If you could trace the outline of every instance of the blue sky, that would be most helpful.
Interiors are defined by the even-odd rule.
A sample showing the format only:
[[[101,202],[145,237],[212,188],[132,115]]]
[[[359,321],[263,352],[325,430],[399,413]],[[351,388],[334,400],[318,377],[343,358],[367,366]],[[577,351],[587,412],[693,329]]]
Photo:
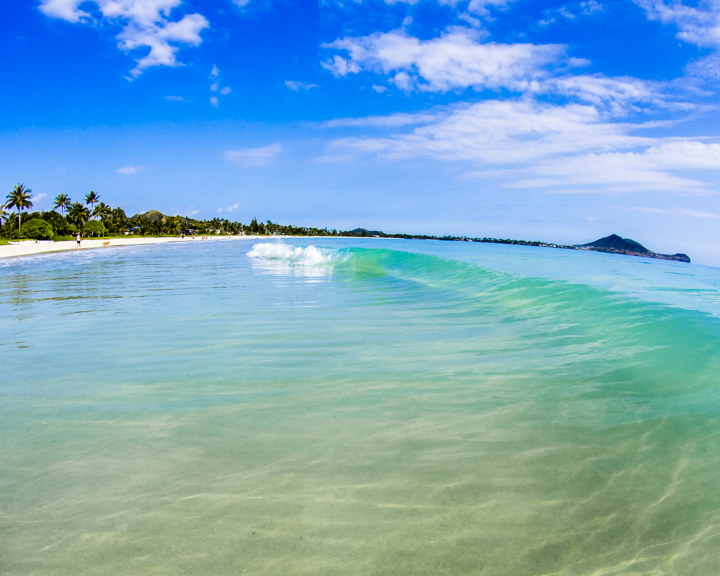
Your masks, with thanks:
[[[131,214],[152,209],[207,218],[217,215],[247,222],[252,218],[346,229],[358,226],[396,232],[509,237],[578,243],[616,232],[660,252],[686,251],[696,261],[720,266],[720,156],[717,85],[720,78],[720,2],[665,3],[660,0],[562,2],[518,0],[418,1],[169,0],[15,0],[0,5],[3,89],[0,93],[0,179],[9,191],[18,182],[34,189],[36,207],[48,209],[59,192],[80,200],[91,189]]]

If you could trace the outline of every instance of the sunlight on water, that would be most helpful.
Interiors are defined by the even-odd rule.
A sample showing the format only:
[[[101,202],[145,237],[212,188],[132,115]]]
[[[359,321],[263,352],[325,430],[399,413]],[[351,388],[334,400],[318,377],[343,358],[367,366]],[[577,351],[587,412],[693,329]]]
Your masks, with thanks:
[[[617,260],[559,251],[540,252],[539,261],[557,259],[543,276],[527,250],[517,251],[519,262],[489,267],[513,254],[497,247],[442,243],[329,240],[315,245],[235,242],[161,246],[63,254],[4,262],[0,268],[0,362],[0,574],[510,574],[514,575],[711,574],[720,573],[720,325],[713,312],[718,271],[685,265],[689,280],[668,282],[674,263],[652,262],[646,273],[612,280]],[[692,285],[707,286],[707,295],[683,296]]]

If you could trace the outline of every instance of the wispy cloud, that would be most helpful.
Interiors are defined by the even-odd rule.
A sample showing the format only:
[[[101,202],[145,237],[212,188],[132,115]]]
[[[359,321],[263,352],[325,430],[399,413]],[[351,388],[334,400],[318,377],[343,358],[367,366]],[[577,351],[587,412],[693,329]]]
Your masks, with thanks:
[[[235,204],[227,208],[227,211],[230,212],[231,212],[239,208],[239,203],[235,203]]]
[[[185,102],[189,101],[187,100],[181,96],[170,95],[168,96],[164,96],[164,99],[172,101]]]
[[[532,96],[559,96],[577,101],[606,107],[614,114],[626,113],[643,105],[674,107],[687,105],[673,102],[666,83],[646,81],[629,77],[608,77],[598,74],[569,74],[569,70],[586,66],[591,63],[583,58],[568,57],[565,46],[556,44],[537,45],[528,43],[506,44],[485,41],[486,37],[479,31],[454,27],[448,30],[440,36],[429,40],[423,40],[410,36],[403,30],[339,39],[322,47],[340,52],[320,64],[339,78],[364,71],[385,75],[389,81],[403,91],[442,92],[470,88],[477,90],[506,90]],[[373,89],[379,92],[385,89],[374,84]],[[588,4],[585,9],[595,9]]]
[[[135,175],[140,173],[145,170],[143,166],[128,166],[123,168],[118,168],[117,171],[119,174],[128,175]]]
[[[410,129],[379,137],[365,136],[344,137],[330,142],[324,161],[329,161],[334,155],[346,162],[351,155],[375,155],[391,160],[426,158],[455,162],[466,162],[478,168],[467,175],[498,178],[505,181],[505,187],[539,189],[554,192],[590,192],[644,190],[662,190],[701,193],[712,191],[707,182],[682,174],[690,170],[720,170],[720,144],[688,140],[681,141],[647,136],[638,133],[644,125],[607,121],[595,106],[569,103],[562,105],[520,100],[489,100],[470,105],[458,105],[422,115],[395,115],[354,119],[340,119],[325,123],[327,127],[368,127],[397,129],[407,125]]]
[[[433,114],[412,114],[400,113],[383,116],[370,116],[355,118],[344,118],[336,119],[324,122],[321,126],[330,128],[343,127],[396,127],[419,124],[426,124],[440,119],[441,113],[438,112]]]
[[[281,143],[276,143],[265,147],[257,148],[247,148],[235,150],[228,150],[223,154],[224,159],[242,166],[260,166],[269,164],[283,149]]]
[[[720,48],[720,34],[718,34],[720,23],[718,16],[718,6],[716,1],[701,1],[694,6],[684,4],[680,1],[674,1],[668,4],[663,0],[634,0],[637,4],[645,10],[649,19],[656,20],[666,24],[674,24],[678,28],[677,38],[684,41],[701,47]]]
[[[33,196],[33,199],[35,202],[39,202],[47,197],[47,194],[45,193],[40,193]]]
[[[678,215],[700,218],[718,218],[717,214],[708,212],[693,210],[682,208],[662,209],[647,207],[633,207],[632,210],[636,211],[659,214]]]
[[[185,14],[178,20],[170,20],[173,9],[183,4],[182,0],[41,0],[39,8],[47,17],[62,19],[72,23],[93,24],[95,21],[91,14],[80,8],[90,4],[96,4],[102,19],[122,26],[122,31],[116,36],[119,48],[127,53],[140,48],[150,48],[149,53],[136,60],[136,66],[130,73],[132,77],[138,77],[144,70],[153,66],[177,66],[181,65],[176,58],[179,44],[198,46],[203,41],[199,33],[210,26],[205,17],[198,13]]]
[[[490,100],[440,111],[427,123],[428,118],[419,118],[408,115],[407,120],[421,120],[426,124],[415,128],[412,132],[379,138],[347,138],[334,141],[332,147],[379,154],[388,158],[430,157],[454,161],[465,160],[495,164],[509,164],[534,160],[560,154],[611,151],[651,145],[656,141],[649,138],[631,135],[629,126],[605,121],[595,107],[577,104],[553,105],[524,100]],[[404,120],[402,115],[390,115],[387,120]],[[379,119],[371,117],[374,123],[381,124]]]
[[[286,87],[294,91],[307,90],[320,87],[316,84],[313,84],[304,82],[287,80],[285,82]]]
[[[220,74],[220,71],[216,65],[214,65],[210,73],[210,78],[214,80],[210,87],[210,91],[214,93],[220,93],[220,95],[225,96],[229,95],[232,91],[230,87],[226,86],[221,88],[221,83],[219,78]],[[210,103],[213,107],[218,108],[220,99],[216,96],[212,96],[210,99]]]

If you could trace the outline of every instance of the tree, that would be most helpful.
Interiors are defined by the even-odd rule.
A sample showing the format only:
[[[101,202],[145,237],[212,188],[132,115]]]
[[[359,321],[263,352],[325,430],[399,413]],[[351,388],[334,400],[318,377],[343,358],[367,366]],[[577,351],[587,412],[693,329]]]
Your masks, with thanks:
[[[10,209],[16,208],[18,213],[18,231],[20,228],[20,219],[21,211],[23,210],[32,208],[31,195],[32,190],[25,188],[25,186],[21,184],[17,184],[11,192],[7,196],[7,200],[6,207]]]
[[[103,202],[99,202],[97,206],[92,210],[92,216],[99,217],[102,221],[112,213],[112,208],[108,205]]]
[[[53,228],[48,222],[40,218],[34,218],[22,224],[21,235],[27,238],[32,238],[38,240],[50,240],[54,235]]]
[[[71,229],[66,219],[62,216],[53,210],[43,212],[38,216],[48,222],[52,227],[55,235],[67,235],[71,234]]]
[[[92,191],[86,195],[85,199],[85,203],[91,206],[91,209],[94,208],[94,204],[98,203],[99,201],[100,196],[96,192]]]
[[[104,225],[99,221],[88,221],[83,226],[82,228],[84,235],[99,236],[105,235],[107,231]]]
[[[70,197],[63,193],[61,193],[55,197],[55,202],[54,209],[60,208],[64,217],[65,210],[69,210],[72,204]]]
[[[117,207],[108,214],[101,216],[103,223],[108,230],[113,233],[121,233],[128,229],[128,220],[124,211],[119,207]]]
[[[89,220],[89,213],[88,209],[79,202],[76,202],[71,205],[67,218],[71,223],[79,227]]]

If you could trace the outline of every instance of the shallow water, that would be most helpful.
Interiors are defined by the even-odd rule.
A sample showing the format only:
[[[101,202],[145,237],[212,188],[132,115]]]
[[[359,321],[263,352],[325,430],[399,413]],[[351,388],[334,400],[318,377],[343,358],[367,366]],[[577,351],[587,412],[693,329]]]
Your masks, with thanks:
[[[510,574],[515,575],[720,574],[720,341],[719,270],[700,266],[573,251],[443,242],[315,240],[254,248],[251,241],[204,242],[60,254],[0,262],[0,574]]]

